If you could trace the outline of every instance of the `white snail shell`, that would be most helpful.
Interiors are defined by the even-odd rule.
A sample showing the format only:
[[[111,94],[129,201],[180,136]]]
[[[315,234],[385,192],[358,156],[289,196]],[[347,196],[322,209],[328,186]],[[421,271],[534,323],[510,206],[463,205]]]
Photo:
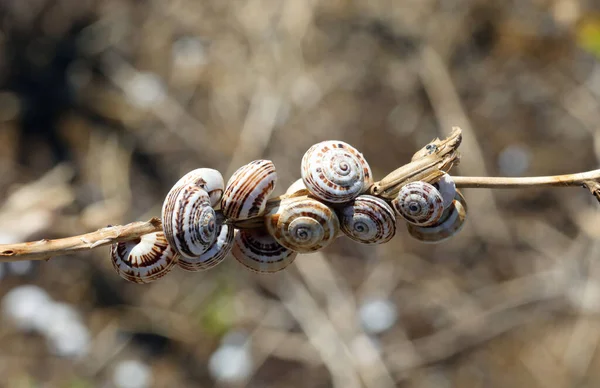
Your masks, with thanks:
[[[298,197],[283,200],[279,206],[271,210],[265,217],[265,224],[270,234],[284,247],[300,253],[314,252],[329,245],[337,236],[340,228],[339,220],[333,209],[315,199]]]
[[[209,194],[211,206],[214,207],[218,204],[221,199],[224,189],[224,181],[220,172],[214,169],[206,168],[199,168],[189,172],[179,179],[172,187],[179,186],[191,183],[194,183],[204,189]]]
[[[289,186],[285,193],[285,195],[291,195],[298,192],[302,190],[306,190],[306,187],[301,177],[300,179],[296,180],[293,184]]]
[[[439,243],[445,241],[459,232],[462,228],[465,222],[467,215],[467,206],[466,201],[460,192],[457,190],[454,201],[450,207],[446,209],[438,222],[431,226],[426,227],[413,225],[407,222],[407,227],[410,235],[424,243]]]
[[[442,195],[434,186],[428,183],[419,181],[420,182],[412,182],[407,184],[401,188],[396,198],[392,201],[392,205],[397,214],[401,216],[407,221],[415,225],[422,226],[427,226],[436,223],[440,218],[444,210]]]
[[[249,269],[260,273],[276,272],[285,268],[295,260],[297,253],[280,245],[265,229],[245,229],[236,231],[232,253],[236,260]]]
[[[138,240],[116,243],[111,246],[111,260],[114,268],[121,277],[131,282],[140,283],[149,283],[162,277],[168,273],[174,266],[177,262],[179,257],[168,243],[163,232],[156,232],[141,236]]]
[[[340,215],[341,230],[351,239],[360,243],[367,244],[379,244],[387,242],[394,237],[396,230],[396,218],[393,209],[382,199],[369,195],[360,195],[350,204],[346,206],[341,210]]]
[[[268,160],[256,160],[239,168],[232,176],[227,183],[221,202],[221,208],[226,218],[234,220],[241,220],[251,218],[260,215],[264,212],[267,200],[273,191],[275,187],[277,176],[274,164]]]
[[[325,141],[313,145],[303,156],[301,167],[301,173],[304,184],[313,195],[325,201],[335,203],[341,203],[349,201],[358,196],[373,183],[371,170],[366,160],[360,152],[348,144],[340,141]]]
[[[178,253],[185,257],[192,258],[199,257],[213,244],[216,238],[216,215],[210,204],[210,198],[207,192],[195,183],[189,183],[173,187],[168,194],[163,204],[162,215],[163,229],[168,242]]]
[[[178,263],[179,267],[187,271],[195,272],[209,269],[214,267],[223,261],[227,255],[231,250],[233,246],[234,234],[234,226],[223,224],[218,228],[216,241],[203,253],[199,257],[193,258],[180,257]]]
[[[456,194],[456,189],[454,181],[450,175],[445,173],[437,182],[432,185],[439,191],[442,196],[443,200],[443,205],[445,209],[449,207],[453,202]]]

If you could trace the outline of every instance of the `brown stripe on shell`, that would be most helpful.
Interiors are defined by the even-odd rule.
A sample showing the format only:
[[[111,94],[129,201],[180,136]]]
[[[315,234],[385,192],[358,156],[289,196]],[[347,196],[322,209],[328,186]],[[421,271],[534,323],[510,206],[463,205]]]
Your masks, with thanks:
[[[414,238],[426,243],[439,243],[444,241],[457,234],[461,230],[465,223],[468,211],[466,201],[462,194],[457,190],[452,205],[445,210],[443,215],[437,223],[431,226],[424,227],[406,223],[410,235]]]
[[[241,167],[232,175],[227,184],[224,191],[221,202],[221,208],[225,217],[234,220],[239,220],[251,218],[259,215],[264,212],[267,200],[275,188],[277,176],[274,164],[268,160],[256,160]]]
[[[234,226],[222,224],[218,229],[216,242],[208,248],[209,249],[197,258],[192,258],[180,257],[178,264],[183,270],[194,272],[206,270],[214,267],[222,262],[230,251],[233,245],[234,233]]]
[[[186,185],[192,183],[206,190],[209,195],[211,204],[213,207],[217,205],[221,199],[224,188],[224,181],[220,172],[214,169],[206,168],[199,168],[189,172],[180,178],[173,186],[173,187]]]
[[[121,277],[131,282],[143,284],[144,283],[149,283],[162,277],[172,270],[179,257],[168,243],[163,232],[158,232],[145,235],[137,240],[117,243],[111,246],[111,261],[114,269]]]
[[[253,271],[263,273],[270,273],[282,270],[288,266],[295,260],[297,253],[279,244],[268,232],[263,229],[246,229],[236,231],[232,253],[236,260],[247,268]]]
[[[383,199],[368,195],[361,195],[350,204],[341,209],[340,214],[340,223],[341,229],[349,238],[360,243],[367,244],[379,244],[387,242],[393,238],[396,232],[396,218],[393,210]]]
[[[432,185],[426,182],[412,182],[407,184],[401,188],[396,198],[391,203],[396,213],[410,223],[421,226],[431,225],[437,222],[440,218],[444,210],[443,202],[443,198],[439,191]],[[416,206],[415,210],[410,209],[412,206]]]

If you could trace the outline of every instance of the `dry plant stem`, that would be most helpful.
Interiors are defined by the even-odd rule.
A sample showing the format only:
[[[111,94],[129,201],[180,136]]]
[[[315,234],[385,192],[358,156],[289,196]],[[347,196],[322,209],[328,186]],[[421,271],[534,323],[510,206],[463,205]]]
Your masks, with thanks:
[[[551,176],[529,177],[468,177],[454,176],[452,177],[457,187],[464,188],[490,188],[497,189],[508,188],[547,187],[560,187],[581,186],[585,184],[589,181],[593,182],[600,179],[600,169],[581,173]]]

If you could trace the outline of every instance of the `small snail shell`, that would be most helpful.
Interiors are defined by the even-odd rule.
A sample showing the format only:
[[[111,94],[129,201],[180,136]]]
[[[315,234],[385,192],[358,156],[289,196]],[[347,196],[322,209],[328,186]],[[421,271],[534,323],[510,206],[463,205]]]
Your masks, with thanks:
[[[260,215],[264,212],[268,198],[273,191],[275,187],[277,177],[274,164],[268,160],[256,160],[239,168],[232,176],[227,183],[221,202],[221,206],[224,216],[233,220],[239,220],[251,218]]]
[[[340,213],[340,218],[341,230],[351,239],[364,244],[379,244],[387,242],[395,235],[396,229],[396,220],[394,212],[390,206],[382,199],[369,195],[361,195],[355,199],[353,203],[344,207]]]
[[[178,264],[183,270],[195,272],[209,269],[214,267],[223,261],[233,246],[234,234],[234,230],[233,226],[224,224],[219,227],[216,240],[213,245],[210,246],[209,249],[196,258],[192,258],[180,257]]]
[[[295,260],[297,253],[280,245],[268,232],[263,229],[246,229],[235,232],[234,244],[232,253],[236,260],[251,270],[258,272],[276,272],[285,268]]]
[[[356,197],[373,183],[372,175],[369,165],[361,153],[349,144],[339,141],[325,141],[313,145],[303,156],[301,167],[301,173],[304,184],[313,195],[325,201],[335,203],[341,203],[349,201]]]
[[[301,177],[300,179],[296,180],[293,184],[289,186],[285,193],[287,195],[291,195],[301,190],[306,190],[306,187]]]
[[[194,183],[189,183],[184,185],[174,186],[169,192],[163,204],[162,215],[163,229],[168,242],[178,253],[185,257],[192,258],[198,257],[208,249],[214,242],[216,238],[216,215],[210,204],[210,197],[204,189]]]
[[[116,243],[111,246],[111,260],[114,268],[121,277],[131,282],[140,283],[149,283],[166,275],[174,266],[177,262],[179,257],[168,243],[163,232],[156,232],[141,236],[138,240]]]
[[[460,192],[457,190],[455,198],[451,206],[445,210],[439,221],[434,225],[426,227],[413,225],[407,222],[407,227],[410,235],[415,238],[425,243],[439,243],[446,240],[459,232],[463,226],[467,216],[467,208],[466,201]]]
[[[452,178],[449,174],[444,174],[437,182],[432,185],[439,191],[442,196],[443,200],[443,205],[445,209],[449,207],[453,202],[455,197],[456,191],[455,183]]]
[[[329,245],[337,236],[340,228],[338,217],[331,208],[315,199],[298,197],[283,200],[279,206],[271,210],[265,217],[265,224],[270,234],[283,246],[294,251],[302,253],[314,252]]]
[[[179,179],[173,186],[179,186],[191,183],[194,183],[204,189],[209,194],[211,206],[214,207],[218,204],[221,199],[224,189],[224,181],[220,172],[214,169],[206,168],[199,168],[189,172]]]
[[[421,226],[427,226],[436,223],[440,218],[444,210],[443,202],[443,198],[439,191],[432,185],[428,183],[419,181],[420,182],[412,182],[407,184],[401,188],[396,198],[392,201],[392,205],[397,214],[401,216],[407,221],[413,224]]]

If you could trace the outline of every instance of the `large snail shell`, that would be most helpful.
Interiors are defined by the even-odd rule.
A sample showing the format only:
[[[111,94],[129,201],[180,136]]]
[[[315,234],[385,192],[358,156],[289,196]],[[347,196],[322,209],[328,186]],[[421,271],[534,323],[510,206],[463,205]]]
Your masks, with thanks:
[[[402,187],[396,198],[392,201],[392,205],[397,214],[401,216],[407,221],[415,225],[422,226],[434,225],[440,218],[444,210],[442,195],[434,186],[428,183],[419,181],[409,183]]]
[[[121,277],[131,282],[140,283],[149,283],[162,277],[168,273],[174,266],[177,262],[179,257],[168,243],[163,232],[156,232],[141,236],[138,240],[116,243],[111,246],[111,260],[114,268]]]
[[[285,195],[292,195],[302,190],[306,190],[306,186],[301,178],[292,183],[288,188],[285,193]]]
[[[221,202],[221,206],[223,213],[228,219],[237,220],[247,219],[260,215],[264,212],[268,198],[273,191],[275,187],[277,177],[274,164],[268,160],[256,160],[239,168],[232,176],[227,183]]]
[[[214,242],[216,238],[216,215],[210,204],[210,197],[206,191],[194,183],[184,184],[185,185],[174,186],[168,194],[163,204],[162,212],[163,230],[170,245],[184,257],[193,258],[198,257],[208,249]]]
[[[181,186],[186,184],[193,183],[202,188],[209,194],[211,206],[217,205],[221,199],[224,189],[224,181],[220,172],[214,169],[206,168],[199,168],[189,172],[179,179],[173,186]]]
[[[271,210],[265,217],[265,224],[269,232],[279,243],[285,247],[301,253],[314,252],[329,245],[337,236],[340,227],[338,217],[330,207],[314,199],[297,197],[283,200],[279,206]]]
[[[232,253],[236,260],[251,270],[258,272],[276,272],[285,268],[295,260],[297,253],[280,245],[265,229],[246,229],[235,232],[234,245]]]
[[[454,181],[449,174],[443,174],[441,178],[435,183],[432,185],[441,193],[443,200],[443,205],[445,209],[449,207],[453,202],[456,194],[456,189]]]
[[[379,244],[387,242],[395,235],[396,229],[396,220],[394,212],[390,206],[382,199],[369,195],[360,195],[350,204],[346,206],[341,210],[340,215],[341,230],[351,239],[364,244]]]
[[[182,269],[194,272],[206,270],[214,267],[223,261],[233,246],[234,234],[234,230],[233,226],[224,224],[219,227],[216,240],[211,247],[197,258],[192,258],[180,257],[178,264]]]
[[[361,153],[349,144],[339,141],[325,141],[314,145],[303,156],[301,167],[301,174],[305,185],[313,195],[325,201],[335,203],[341,203],[349,201],[358,196],[373,183],[371,170],[367,162]]]
[[[426,227],[413,225],[407,222],[407,227],[410,235],[415,238],[425,243],[439,243],[448,239],[458,233],[462,228],[467,216],[467,206],[466,201],[460,192],[457,189],[455,198],[451,206],[445,210],[439,221],[434,225]]]

